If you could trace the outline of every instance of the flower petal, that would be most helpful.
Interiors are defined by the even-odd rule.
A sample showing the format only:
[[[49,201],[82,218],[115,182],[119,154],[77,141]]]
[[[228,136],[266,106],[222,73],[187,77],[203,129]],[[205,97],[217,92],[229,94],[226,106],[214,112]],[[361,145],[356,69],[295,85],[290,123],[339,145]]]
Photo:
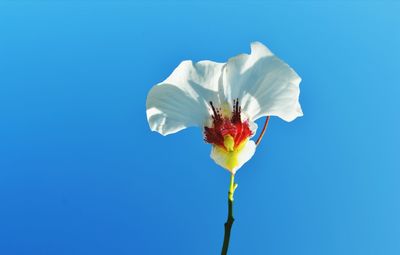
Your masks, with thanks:
[[[213,146],[212,148],[210,157],[220,166],[235,174],[238,169],[240,168],[254,155],[256,148],[255,142],[249,139],[241,150],[229,152],[222,148],[218,146]]]
[[[255,42],[251,44],[251,54],[241,54],[228,60],[223,76],[225,94],[229,101],[238,98],[242,107],[242,111],[246,113],[250,119],[255,120],[263,116],[277,116],[287,121],[291,121],[298,117],[303,115],[299,102],[299,86],[301,79],[295,71],[284,62],[272,54],[269,49],[259,42]]]
[[[158,84],[152,88],[148,95],[146,104],[147,112],[147,118],[151,129],[158,132],[163,135],[171,134],[191,126],[198,126],[202,127],[209,118],[209,101],[220,102],[218,92],[221,85],[221,71],[224,64],[210,61],[202,61],[195,63],[191,61],[183,61],[166,80]]]

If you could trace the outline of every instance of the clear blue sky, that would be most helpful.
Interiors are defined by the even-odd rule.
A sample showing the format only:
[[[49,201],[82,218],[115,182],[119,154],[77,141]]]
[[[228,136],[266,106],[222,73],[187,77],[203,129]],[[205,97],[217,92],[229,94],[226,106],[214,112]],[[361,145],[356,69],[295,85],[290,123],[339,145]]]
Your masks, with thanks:
[[[210,146],[204,143],[199,129],[191,129],[166,137],[150,132],[145,115],[146,94],[153,85],[163,80],[183,59],[224,61],[238,53],[249,52],[250,41],[261,41],[296,70],[302,78],[300,99],[305,115],[290,124],[273,117],[266,135],[254,158],[239,170],[236,178],[239,186],[235,194],[235,221],[232,232],[230,255],[396,255],[400,254],[400,134],[400,78],[400,4],[392,2],[291,2],[247,3],[238,1],[221,3],[135,3],[112,1],[31,2],[1,1],[0,6],[0,254],[11,255],[18,254],[119,254],[189,254],[198,255],[219,254],[222,243],[229,175],[209,158]]]

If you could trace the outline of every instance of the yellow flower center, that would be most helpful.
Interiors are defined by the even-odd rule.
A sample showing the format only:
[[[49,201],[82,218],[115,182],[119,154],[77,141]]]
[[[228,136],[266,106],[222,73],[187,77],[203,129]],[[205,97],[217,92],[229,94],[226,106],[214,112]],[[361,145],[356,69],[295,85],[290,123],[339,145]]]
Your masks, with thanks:
[[[245,146],[248,141],[248,139],[242,141],[239,145],[235,147],[234,144],[234,138],[230,135],[225,135],[224,138],[224,147],[216,145],[215,147],[215,151],[216,155],[220,155],[218,156],[223,159],[225,168],[231,171],[236,167],[238,166],[239,162],[239,156],[242,150]]]

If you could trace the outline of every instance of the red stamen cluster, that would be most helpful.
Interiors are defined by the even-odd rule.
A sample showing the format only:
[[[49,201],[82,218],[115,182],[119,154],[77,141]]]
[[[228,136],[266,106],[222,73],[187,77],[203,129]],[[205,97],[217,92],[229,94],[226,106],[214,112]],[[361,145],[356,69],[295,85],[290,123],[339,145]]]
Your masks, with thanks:
[[[233,105],[233,110],[231,118],[222,115],[219,109],[214,107],[213,103],[211,101],[210,103],[213,113],[211,116],[213,121],[212,127],[205,127],[204,130],[205,137],[204,139],[207,143],[214,144],[219,146],[224,147],[224,135],[231,135],[234,139],[234,147],[236,148],[239,144],[252,135],[252,131],[250,130],[248,121],[242,122],[241,117],[241,108],[238,100],[234,100]]]

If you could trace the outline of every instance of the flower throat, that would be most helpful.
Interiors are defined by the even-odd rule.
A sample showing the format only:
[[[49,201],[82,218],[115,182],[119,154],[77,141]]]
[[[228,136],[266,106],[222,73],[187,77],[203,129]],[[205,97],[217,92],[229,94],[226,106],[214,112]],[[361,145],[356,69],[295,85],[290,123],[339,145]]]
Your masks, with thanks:
[[[210,104],[212,111],[212,123],[211,127],[204,127],[204,140],[208,143],[218,146],[225,149],[227,151],[232,151],[239,147],[241,143],[247,140],[253,134],[250,129],[248,120],[242,121],[241,114],[241,107],[238,99],[233,101],[233,108],[232,112],[226,112],[222,113],[221,108],[216,108],[210,100]]]

